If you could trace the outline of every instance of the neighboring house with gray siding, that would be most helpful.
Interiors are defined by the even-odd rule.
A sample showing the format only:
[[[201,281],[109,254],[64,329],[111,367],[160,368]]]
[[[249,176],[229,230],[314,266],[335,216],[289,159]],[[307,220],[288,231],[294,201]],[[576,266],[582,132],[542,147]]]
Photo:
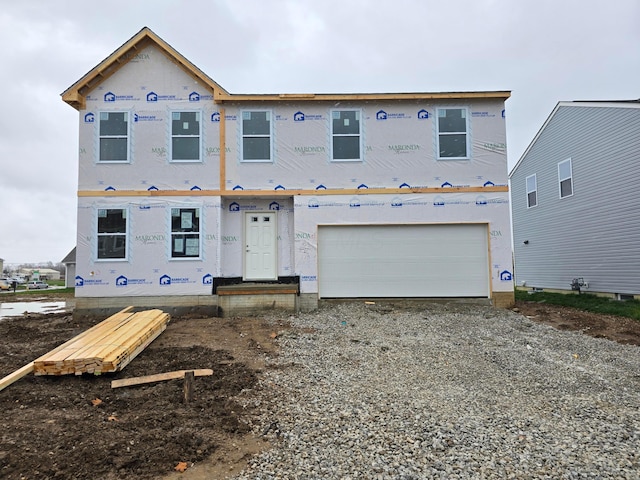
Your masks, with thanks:
[[[550,290],[571,290],[575,279],[581,279],[580,291],[611,294],[617,298],[640,297],[640,187],[640,100],[559,102],[511,172],[510,179],[515,265],[515,279],[517,287],[540,288]]]

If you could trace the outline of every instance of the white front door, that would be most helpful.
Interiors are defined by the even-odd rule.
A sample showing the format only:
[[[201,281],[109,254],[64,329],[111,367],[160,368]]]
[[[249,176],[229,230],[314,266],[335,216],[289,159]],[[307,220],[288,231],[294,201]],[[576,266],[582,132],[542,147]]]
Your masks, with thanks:
[[[276,216],[275,212],[245,212],[245,259],[244,280],[277,280],[277,239]]]

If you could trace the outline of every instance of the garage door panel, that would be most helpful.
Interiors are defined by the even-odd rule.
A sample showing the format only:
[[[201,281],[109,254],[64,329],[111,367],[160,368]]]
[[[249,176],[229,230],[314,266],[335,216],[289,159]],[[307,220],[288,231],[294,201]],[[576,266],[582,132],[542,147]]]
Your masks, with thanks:
[[[329,226],[319,226],[318,252],[319,270],[318,275],[320,296],[326,298],[381,297],[487,297],[489,292],[487,226],[482,224],[466,225]]]

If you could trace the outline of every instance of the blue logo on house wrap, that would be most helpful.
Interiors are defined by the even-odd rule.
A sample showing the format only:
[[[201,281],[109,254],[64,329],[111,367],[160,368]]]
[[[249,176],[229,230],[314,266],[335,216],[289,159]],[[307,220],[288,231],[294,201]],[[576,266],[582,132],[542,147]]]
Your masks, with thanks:
[[[391,207],[394,208],[401,207],[403,206],[403,202],[402,201],[399,197],[396,197],[391,200]]]
[[[362,205],[357,197],[353,197],[350,202],[349,205],[351,208],[358,208]]]
[[[190,93],[189,96],[189,101],[192,102],[196,102],[200,101],[200,97],[199,93],[194,91],[195,92]]]
[[[303,112],[299,111],[295,113],[293,117],[295,123],[296,122],[301,122],[305,120],[305,116]]]
[[[232,202],[229,206],[229,211],[234,212],[240,211],[240,205],[236,202]]]
[[[356,188],[359,189],[368,189],[368,186],[365,184],[361,184]]]
[[[422,109],[417,112],[417,118],[420,119],[429,119],[429,113],[427,110],[423,109]]]
[[[319,203],[317,199],[313,198],[309,200],[308,204],[308,208],[319,208]]]
[[[280,210],[280,206],[279,203],[274,201],[269,206],[269,210]]]
[[[314,189],[319,190],[325,190],[327,189],[325,185],[321,184],[320,184]]]
[[[111,92],[107,92],[104,96],[104,101],[107,102],[115,102],[116,98],[115,94],[114,94]]]
[[[80,287],[84,286],[84,279],[80,276],[76,276],[75,279],[75,287]]]
[[[84,117],[84,122],[87,123],[94,123],[95,121],[95,116],[92,112],[88,112]]]
[[[212,285],[213,283],[213,277],[211,274],[207,274],[203,276],[202,281],[203,285]]]
[[[376,114],[376,119],[379,120],[386,120],[387,118],[387,113],[383,110],[379,110]]]
[[[116,278],[116,286],[127,286],[128,282],[128,278],[122,275]]]
[[[449,182],[447,181],[441,184],[441,188],[445,188],[452,187],[454,186]]]
[[[164,286],[169,285],[171,285],[171,278],[170,276],[165,274],[166,275],[161,276],[159,280],[159,284]]]
[[[444,206],[445,204],[444,198],[440,196],[438,196],[434,199],[433,204],[433,205],[437,207]]]
[[[475,203],[478,205],[484,206],[487,205],[487,198],[483,195],[479,195],[476,199]]]
[[[213,112],[211,116],[211,121],[214,122],[220,122],[221,120],[221,116],[220,112]]]
[[[234,186],[232,190],[244,190],[242,186],[238,185]]]
[[[116,190],[113,186],[109,186],[105,188],[105,191],[116,191]]]
[[[278,185],[273,189],[276,190],[286,190],[284,186],[280,185]]]
[[[512,281],[512,273],[506,270],[505,270],[500,273],[500,280],[503,281]]]
[[[149,102],[157,102],[158,100],[158,95],[154,92],[149,92],[146,97],[146,101]]]
[[[488,181],[483,184],[483,187],[491,187],[496,185],[493,183],[494,182]]]

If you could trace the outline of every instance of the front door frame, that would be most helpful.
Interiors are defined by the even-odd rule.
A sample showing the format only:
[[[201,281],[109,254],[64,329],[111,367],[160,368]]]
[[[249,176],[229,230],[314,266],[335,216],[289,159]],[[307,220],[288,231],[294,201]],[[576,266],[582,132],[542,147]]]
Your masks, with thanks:
[[[275,211],[251,211],[244,212],[243,225],[243,243],[244,247],[243,262],[243,281],[277,280],[278,276],[277,268],[278,264],[278,237],[277,216]],[[269,216],[273,225],[270,237],[269,248],[262,245],[256,245],[250,246],[251,242],[249,225],[251,217],[258,217],[260,222],[265,216]],[[268,251],[271,255],[272,260],[270,264],[269,274],[261,275],[254,275],[250,272],[251,264],[250,255],[256,253],[255,248],[261,248],[263,252],[258,252],[259,255]],[[264,230],[260,230],[259,234],[264,233]],[[258,243],[261,243],[259,238]]]

